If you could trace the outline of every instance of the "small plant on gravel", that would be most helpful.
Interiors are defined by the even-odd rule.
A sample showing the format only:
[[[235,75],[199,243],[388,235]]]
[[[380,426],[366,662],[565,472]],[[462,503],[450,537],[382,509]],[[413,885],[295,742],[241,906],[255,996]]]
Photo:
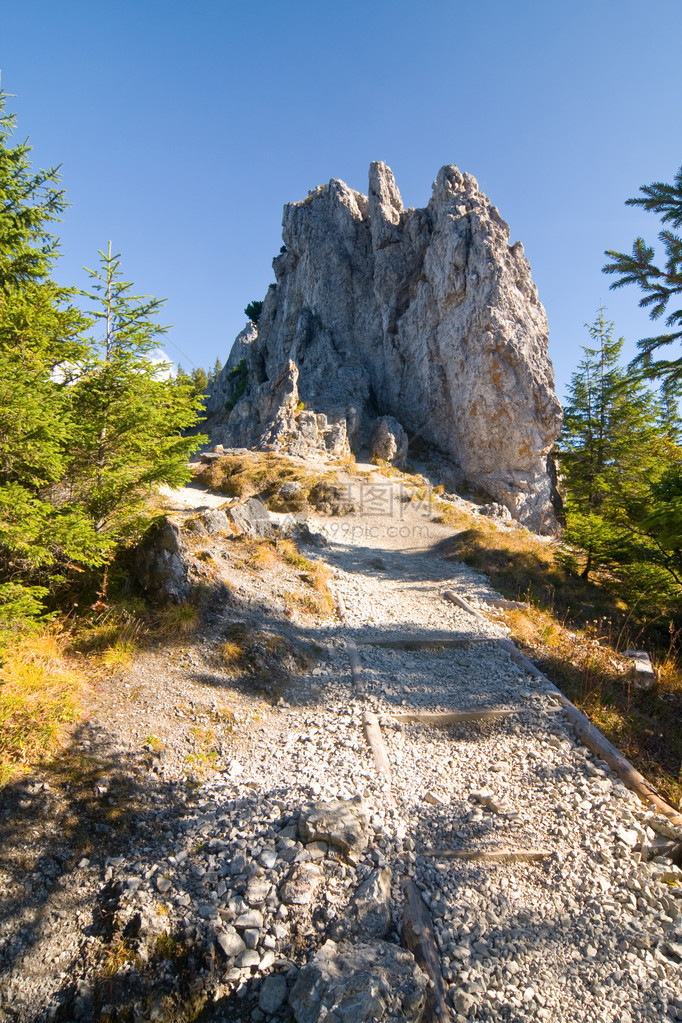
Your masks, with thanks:
[[[185,602],[181,604],[162,609],[159,615],[159,621],[158,630],[161,635],[174,635],[187,636],[195,632],[200,622],[200,611],[194,603]]]
[[[177,936],[165,932],[157,936],[151,950],[151,956],[157,959],[169,961],[174,961],[180,959],[185,953],[185,949],[181,941]]]
[[[221,657],[225,665],[232,670],[240,668],[244,663],[246,656],[246,651],[242,643],[236,640],[232,640],[228,639],[221,645],[220,650]]]
[[[309,571],[313,569],[313,564],[310,560],[300,553],[294,541],[290,538],[283,538],[277,542],[277,551],[285,562],[298,568]]]
[[[111,978],[120,972],[138,964],[140,961],[139,955],[131,945],[129,939],[121,938],[114,941],[109,947],[104,950],[104,962],[102,968],[102,973],[105,978]]]
[[[285,602],[286,610],[290,613],[297,611],[319,617],[330,617],[334,611],[333,601],[329,593],[307,592],[295,591],[285,594]]]
[[[247,562],[248,566],[258,571],[261,571],[273,568],[277,564],[279,559],[277,550],[273,543],[266,541],[260,541],[253,551]]]
[[[105,668],[111,671],[122,671],[132,666],[134,654],[139,650],[139,645],[132,639],[124,637],[116,640],[114,643],[102,652],[99,659],[100,664]]]

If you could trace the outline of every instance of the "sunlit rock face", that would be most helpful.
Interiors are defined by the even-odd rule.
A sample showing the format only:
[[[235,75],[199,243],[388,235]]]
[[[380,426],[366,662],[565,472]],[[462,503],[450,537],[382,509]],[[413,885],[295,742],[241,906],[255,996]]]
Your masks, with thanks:
[[[257,327],[251,324],[238,336],[227,364],[210,391],[208,428],[215,443],[304,454],[316,451],[339,456],[368,446],[379,416],[394,416],[412,439],[419,436],[437,447],[459,468],[464,479],[508,507],[513,516],[533,528],[551,533],[555,525],[547,457],[561,426],[561,412],[548,353],[548,325],[521,243],[509,244],[509,228],[472,177],[449,164],[440,170],[427,208],[405,210],[391,170],[382,163],[371,164],[367,197],[336,179],[283,209],[283,240],[287,249],[272,261],[277,283],[269,288]]]

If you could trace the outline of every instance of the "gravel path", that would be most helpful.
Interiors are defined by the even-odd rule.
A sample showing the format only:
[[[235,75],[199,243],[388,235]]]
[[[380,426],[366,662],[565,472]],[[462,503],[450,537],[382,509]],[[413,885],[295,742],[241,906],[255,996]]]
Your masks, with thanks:
[[[283,616],[284,594],[290,583],[275,569],[255,574],[235,570],[215,547],[213,558],[228,595],[215,599],[199,639],[144,654],[114,692],[100,695],[90,723],[77,738],[81,750],[107,757],[110,768],[92,782],[118,807],[117,778],[135,779],[124,831],[109,816],[92,817],[85,855],[80,853],[73,822],[67,837],[42,830],[33,841],[16,824],[38,814],[75,816],[75,800],[36,777],[17,787],[7,819],[24,863],[10,862],[6,909],[1,927],[0,1020],[183,1020],[205,999],[201,1020],[291,1020],[285,1000],[301,968],[344,913],[356,887],[378,867],[392,867],[393,913],[388,940],[399,941],[403,878],[413,876],[432,913],[453,1019],[620,1023],[682,1019],[682,876],[667,829],[575,737],[549,689],[520,671],[496,641],[506,633],[493,620],[482,622],[442,597],[450,589],[482,608],[493,593],[485,578],[439,555],[439,542],[452,534],[425,509],[405,502],[404,485],[386,484],[380,500],[393,514],[360,514],[310,523],[327,537],[328,547],[305,549],[332,569],[332,588],[346,610],[342,620]],[[271,634],[312,653],[304,667],[292,668],[276,704],[253,691],[252,680],[227,675],[215,652],[234,622]],[[371,840],[361,856],[349,860],[325,842],[302,842],[298,825],[311,801],[359,797],[368,810]],[[498,708],[514,710],[511,716],[439,728],[398,720],[400,714]],[[362,717],[367,709],[377,713],[392,772],[393,806],[363,736]],[[211,771],[204,779],[188,777],[188,734],[210,728],[218,738]],[[550,855],[536,862],[461,861],[442,853],[464,847],[479,852],[545,850]],[[470,641],[462,645],[408,650],[375,644],[432,637]],[[191,488],[178,496],[187,506],[213,504]],[[359,680],[351,672],[349,654],[354,643],[362,665]]]

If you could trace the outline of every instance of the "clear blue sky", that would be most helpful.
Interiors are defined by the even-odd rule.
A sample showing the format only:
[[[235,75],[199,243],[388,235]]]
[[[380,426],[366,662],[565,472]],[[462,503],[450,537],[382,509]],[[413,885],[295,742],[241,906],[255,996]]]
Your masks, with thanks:
[[[561,395],[587,338],[583,327],[602,301],[632,355],[636,339],[654,332],[634,287],[611,293],[601,269],[604,248],[628,249],[638,232],[654,241],[659,226],[655,217],[623,205],[643,183],[671,179],[682,162],[682,5],[679,0],[660,0],[649,9],[639,0],[477,0],[350,0],[344,4],[222,0],[118,0],[109,4],[80,0],[0,0],[0,64],[4,91],[15,94],[20,134],[31,136],[35,165],[60,164],[71,207],[61,225],[62,255],[58,276],[64,283],[83,284],[82,265],[93,265],[110,237],[138,291],[166,298],[165,321],[173,325],[168,353],[187,367],[225,359],[250,300],[264,297],[281,240],[281,207],[334,176],[365,192],[370,160],[383,160],[393,168],[406,206],[425,205],[439,166],[451,162],[474,175],[525,247],[550,323],[550,349]]]

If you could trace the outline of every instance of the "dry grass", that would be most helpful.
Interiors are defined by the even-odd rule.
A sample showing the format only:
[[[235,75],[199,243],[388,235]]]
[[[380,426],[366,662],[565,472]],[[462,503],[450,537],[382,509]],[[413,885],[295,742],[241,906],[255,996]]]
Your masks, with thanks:
[[[278,541],[277,546],[277,550],[284,562],[301,569],[309,570],[313,564],[305,556],[300,553],[294,541],[289,538],[285,538]]]
[[[546,673],[626,757],[675,805],[682,805],[682,674],[678,658],[671,652],[661,655],[657,669],[657,683],[651,691],[644,691],[638,687],[629,660],[621,656],[598,627],[606,624],[597,620],[579,631],[569,630],[550,613],[535,608],[528,612],[518,611],[503,614],[512,631],[512,638],[527,651]]]
[[[323,593],[306,591],[294,591],[285,594],[285,602],[286,608],[289,613],[297,612],[321,618],[327,618],[333,616],[335,608],[330,592]]]
[[[267,541],[257,542],[253,551],[247,561],[247,565],[251,568],[257,571],[262,571],[273,568],[278,564],[280,560],[278,552],[274,543]]]
[[[220,646],[220,654],[225,666],[232,670],[236,670],[242,666],[245,660],[247,651],[243,643],[233,640],[227,640]]]
[[[494,523],[451,506],[439,506],[439,518],[455,529],[457,534],[439,545],[443,558],[463,561],[486,575],[505,598],[530,602],[531,609],[500,612],[500,618],[511,628],[512,637],[545,672],[664,795],[671,803],[679,805],[682,798],[682,666],[679,655],[679,636],[672,622],[650,621],[637,605],[627,606],[617,579],[605,573],[586,581],[580,577],[567,550],[557,541],[546,542],[522,528],[500,529]],[[648,649],[657,670],[657,684],[647,693],[636,686],[630,661],[621,655],[627,648]]]
[[[108,671],[113,672],[123,671],[131,667],[133,663],[134,656],[139,650],[139,643],[133,638],[122,637],[116,640],[100,654],[99,661],[100,665]]]
[[[157,629],[158,633],[163,636],[179,636],[186,637],[196,632],[200,622],[200,609],[189,601],[181,604],[162,609],[159,613]]]
[[[66,656],[67,637],[57,630],[52,629],[17,637],[6,637],[0,651],[0,785],[4,785],[14,777],[40,762],[48,760],[61,748],[61,741],[69,725],[81,715],[80,696],[84,688],[84,679]]]
[[[220,494],[239,499],[257,496],[273,511],[297,513],[311,505],[315,507],[323,501],[335,496],[338,504],[339,495],[331,492],[338,490],[338,470],[354,472],[354,460],[347,459],[339,463],[338,469],[314,471],[286,456],[273,453],[255,453],[242,455],[229,455],[202,466],[196,472],[195,479],[208,489]],[[302,490],[288,498],[284,498],[278,492],[282,484],[289,482],[298,482]]]

